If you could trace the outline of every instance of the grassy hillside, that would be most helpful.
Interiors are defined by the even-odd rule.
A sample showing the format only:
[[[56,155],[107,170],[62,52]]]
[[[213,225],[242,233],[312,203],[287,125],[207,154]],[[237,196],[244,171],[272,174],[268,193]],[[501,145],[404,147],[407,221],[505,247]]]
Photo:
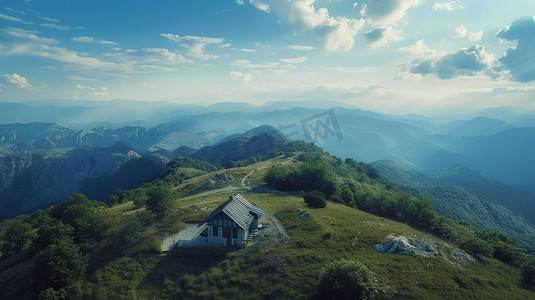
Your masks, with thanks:
[[[472,169],[459,165],[442,172],[437,172],[427,175],[392,161],[380,161],[372,163],[383,176],[399,185],[400,189],[406,190],[415,195],[422,195],[431,201],[434,209],[438,214],[458,220],[467,220],[478,230],[496,230],[518,239],[520,244],[533,252],[535,248],[535,231],[534,218],[532,212],[535,208],[535,203],[532,196],[526,195],[512,188],[489,179]]]
[[[0,259],[0,289],[4,298],[33,298],[37,295],[57,295],[65,292],[72,298],[109,299],[177,299],[181,298],[204,299],[271,299],[275,298],[302,299],[313,297],[323,268],[332,261],[344,258],[360,261],[375,274],[375,295],[380,299],[427,299],[431,298],[454,299],[480,298],[485,299],[535,299],[535,293],[521,287],[521,270],[494,259],[481,257],[477,264],[451,263],[439,257],[429,258],[378,253],[372,248],[390,234],[405,235],[441,240],[437,237],[404,224],[373,215],[345,205],[329,202],[325,208],[313,209],[305,206],[301,192],[280,192],[267,187],[263,181],[264,175],[276,165],[299,165],[297,157],[280,157],[247,166],[205,173],[197,169],[180,167],[184,173],[199,175],[180,182],[168,182],[164,179],[137,189],[129,197],[136,198],[137,192],[160,186],[170,188],[170,203],[165,216],[154,223],[145,208],[134,205],[132,200],[112,207],[92,206],[92,212],[107,219],[107,229],[99,241],[80,251],[89,257],[86,273],[63,290],[58,286],[47,294],[40,292],[47,287],[36,274],[35,259],[31,254]],[[247,199],[263,208],[269,218],[281,220],[274,234],[283,236],[283,230],[287,234],[281,243],[274,243],[270,240],[240,249],[196,248],[177,248],[165,254],[161,254],[161,243],[167,236],[185,228],[187,222],[199,222],[232,194],[240,193]],[[235,180],[207,187],[207,181],[223,173],[229,173]],[[382,189],[377,182],[361,182]],[[133,235],[125,244],[119,242]],[[53,209],[48,212],[53,215],[59,210]],[[172,177],[182,172],[170,172]],[[38,219],[33,215],[29,220]]]

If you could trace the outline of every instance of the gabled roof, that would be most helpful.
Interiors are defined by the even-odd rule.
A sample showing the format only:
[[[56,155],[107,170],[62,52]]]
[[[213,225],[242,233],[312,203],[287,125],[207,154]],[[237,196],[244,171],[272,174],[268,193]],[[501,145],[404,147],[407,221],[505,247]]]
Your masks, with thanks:
[[[231,198],[235,198],[238,202],[239,201],[244,205],[249,208],[250,212],[251,212],[259,216],[259,217],[263,215],[264,215],[264,210],[257,206],[256,204],[248,202],[244,197],[239,194],[236,195]]]
[[[238,224],[242,228],[247,231],[254,218],[252,213],[256,214],[259,217],[264,214],[264,210],[254,204],[252,204],[243,197],[238,194],[234,196],[231,196],[229,200],[220,206],[215,210],[207,217],[203,220],[203,224],[204,223],[213,218],[223,211],[226,215]]]

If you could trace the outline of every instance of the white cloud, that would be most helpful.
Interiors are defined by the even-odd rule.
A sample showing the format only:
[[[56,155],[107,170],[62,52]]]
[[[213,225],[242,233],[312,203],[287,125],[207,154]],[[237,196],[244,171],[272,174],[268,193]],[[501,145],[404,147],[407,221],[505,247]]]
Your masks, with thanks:
[[[295,50],[306,51],[310,51],[316,49],[316,48],[312,46],[300,45],[290,45],[289,44],[288,49]]]
[[[235,71],[231,71],[230,74],[231,77],[235,80],[241,80],[246,83],[253,79],[252,75],[248,73],[244,73]]]
[[[426,44],[425,46],[424,40],[419,40],[413,45],[412,45],[396,49],[399,51],[406,52],[417,55],[436,55],[437,51],[433,49],[430,49]]]
[[[231,48],[234,50],[243,52],[252,53],[256,52],[256,50],[255,49],[241,48]]]
[[[469,32],[468,35],[468,39],[475,42],[481,40],[481,39],[483,35],[483,31],[478,31],[480,32]]]
[[[109,90],[105,87],[95,88],[78,84],[75,86],[78,91],[82,91],[83,92],[87,95],[93,96],[104,97],[109,95]],[[79,94],[75,93],[75,98],[79,98]]]
[[[204,51],[205,46],[209,44],[219,44],[223,42],[225,38],[216,38],[193,36],[181,36],[173,34],[162,34],[160,35],[174,42],[184,43],[180,45],[190,49],[188,56],[201,60],[205,60],[214,59],[218,58],[218,56],[206,54]]]
[[[11,16],[0,13],[0,19],[8,20],[9,21],[21,22],[23,21],[19,18],[18,18]]]
[[[461,76],[469,76],[486,75],[492,77],[497,77],[497,74],[493,68],[493,66],[496,62],[495,57],[486,52],[483,46],[476,45],[470,48],[457,51],[454,53],[442,55],[431,58],[421,59],[414,61],[409,69],[411,73],[418,74],[423,76],[433,74],[442,79],[449,79]]]
[[[60,20],[52,18],[44,17],[40,17],[41,19],[51,22],[60,22]]]
[[[362,16],[366,17],[367,21],[373,24],[378,25],[389,25],[404,18],[406,11],[411,8],[423,3],[423,0],[366,0],[360,12]]]
[[[236,66],[240,66],[247,65],[251,63],[249,60],[245,60],[239,59],[240,60],[235,60],[230,64]]]
[[[455,29],[456,34],[455,37],[466,37],[468,32],[468,31],[464,25],[465,24],[461,24],[460,26]]]
[[[69,75],[65,76],[66,78],[77,81],[99,81],[96,79],[83,77],[75,75]]]
[[[71,26],[66,25],[62,25],[51,23],[41,23],[40,26],[51,28],[52,28],[64,31],[69,31],[71,27]]]
[[[172,67],[178,64],[189,62],[192,62],[187,59],[180,53],[176,52],[172,52],[165,48],[143,48],[139,50],[128,49],[123,52],[111,53],[107,53],[106,55],[115,59],[124,66],[128,66],[133,70],[139,71],[144,70],[175,71]]]
[[[189,36],[180,36],[173,34],[161,34],[161,36],[165,37],[171,40],[176,42],[189,41],[193,41],[198,43],[207,44],[216,44],[220,43],[224,41],[224,38],[213,38],[209,37]]]
[[[446,10],[451,11],[455,10],[456,5],[456,1],[452,1],[450,2],[440,3],[436,2],[433,4],[432,9],[435,10]]]
[[[308,57],[303,56],[301,57],[286,59],[279,59],[282,61],[288,64],[292,64],[303,63],[307,61]]]
[[[2,75],[7,78],[6,79],[8,82],[17,87],[25,89],[30,88],[32,87],[30,83],[28,82],[26,78],[15,73],[8,75],[10,74]]]
[[[236,4],[240,5],[244,5],[244,1],[242,0],[235,0]]]
[[[475,32],[469,32],[467,28],[463,25],[465,24],[461,24],[460,26],[455,29],[455,33],[454,37],[459,38],[469,37],[468,38],[468,39],[475,42],[481,40],[483,33],[483,31]]]
[[[165,48],[144,48],[143,47],[142,52],[155,56],[151,58],[151,62],[155,62],[160,60],[162,58],[166,61],[172,64],[175,63],[182,63],[187,61],[187,60],[182,54],[178,53],[171,52],[167,49]]]
[[[4,41],[8,40],[9,41],[19,41],[19,40],[35,42],[36,43],[51,44],[58,43],[58,41],[52,38],[42,38],[37,36],[38,31],[30,31],[18,28],[8,28],[1,30],[5,33],[0,36],[4,36]]]
[[[348,51],[353,48],[354,44],[354,37],[359,29],[364,25],[364,20],[359,20],[344,18],[337,17],[335,22],[331,22],[333,26],[326,27],[327,33],[324,38],[325,40],[325,48],[329,51],[339,51],[341,50]]]
[[[251,4],[257,8],[268,13],[270,12],[270,5],[269,5],[258,0],[249,0],[250,4]]]
[[[531,16],[529,17],[521,18],[516,20],[509,26],[503,27],[495,36],[501,40],[517,41],[517,47],[508,49],[503,57],[498,60],[508,69],[513,80],[521,82],[530,82],[535,80],[535,57],[533,54],[535,47],[535,17]]]
[[[72,40],[77,42],[92,43],[107,44],[112,45],[116,45],[117,43],[111,41],[101,40],[96,39],[93,37],[81,36],[79,37],[73,37]]]
[[[374,48],[385,46],[387,46],[390,41],[398,41],[403,39],[401,36],[402,33],[401,30],[394,30],[391,25],[387,27],[379,27],[373,30],[366,32],[365,35],[371,46]]]
[[[344,16],[331,17],[327,8],[320,8],[316,10],[314,6],[314,0],[279,1],[273,0],[266,4],[269,9],[264,11],[271,11],[280,16],[282,20],[303,28],[307,30],[312,30],[318,34],[323,41],[325,49],[332,51],[349,51],[354,45],[354,38],[357,32],[364,24],[364,20],[360,19],[351,19]]]
[[[58,43],[55,39],[43,38],[36,35],[37,32],[14,28],[0,30],[0,40],[4,41],[2,52],[0,52],[0,56],[12,56],[35,57],[45,60],[59,62],[66,69],[76,71],[90,71],[105,72],[108,74],[145,72],[154,70],[163,71],[168,71],[175,70],[165,66],[176,64],[186,61],[182,54],[169,52],[167,49],[159,48],[147,48],[140,51],[132,50],[126,50],[123,54],[122,52],[105,55],[114,59],[113,61],[106,61],[64,48],[50,45]]]
[[[292,69],[297,69],[292,63],[301,63],[306,61],[307,57],[298,57],[300,58],[285,59],[281,59],[285,64],[278,62],[253,63],[248,60],[239,59],[234,61],[230,63],[230,65],[242,68],[253,69],[261,69],[264,71],[269,71],[278,72],[283,71],[285,72]]]

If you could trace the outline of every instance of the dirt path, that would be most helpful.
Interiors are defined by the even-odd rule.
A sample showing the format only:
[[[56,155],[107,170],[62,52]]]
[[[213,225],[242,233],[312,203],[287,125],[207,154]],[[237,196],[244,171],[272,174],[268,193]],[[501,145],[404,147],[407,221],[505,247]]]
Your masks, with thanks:
[[[288,234],[285,229],[280,220],[277,216],[273,215],[269,215],[269,218],[276,227],[280,234],[281,234],[282,240],[283,242],[288,236]]]
[[[256,171],[260,169],[256,169],[254,170],[253,170],[247,174],[247,175],[242,178],[241,183],[242,187],[245,189],[250,189],[253,187],[249,187],[251,186],[245,184],[245,181]]]
[[[241,179],[241,187],[234,186],[230,185],[225,187],[220,188],[191,195],[187,196],[182,199],[188,199],[194,197],[201,197],[207,195],[214,194],[222,192],[228,192],[245,189],[246,190],[250,190],[257,187],[260,187],[260,185],[254,186],[247,185],[246,182],[251,175],[255,172],[261,169],[267,168],[268,167],[264,167],[262,168],[258,168],[250,172],[245,176]]]

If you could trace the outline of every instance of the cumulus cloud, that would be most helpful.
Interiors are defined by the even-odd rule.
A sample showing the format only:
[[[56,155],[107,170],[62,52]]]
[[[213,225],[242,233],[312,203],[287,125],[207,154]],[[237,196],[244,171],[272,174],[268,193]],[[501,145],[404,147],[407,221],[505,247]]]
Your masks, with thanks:
[[[288,49],[294,50],[305,51],[310,51],[316,49],[316,48],[312,46],[300,45],[290,45],[289,44]]]
[[[533,55],[535,47],[535,17],[525,17],[514,21],[511,25],[503,27],[495,36],[501,40],[517,41],[517,46],[514,48],[509,48],[503,57],[499,59],[503,66],[509,70],[513,81],[528,82],[535,80],[535,56]]]
[[[454,37],[459,38],[469,37],[467,38],[472,41],[477,41],[481,40],[483,33],[483,31],[475,32],[469,32],[467,28],[463,25],[465,24],[461,24],[460,26],[455,29],[455,33]]]
[[[348,51],[353,48],[354,44],[354,37],[357,33],[360,28],[364,25],[364,20],[358,20],[338,17],[335,19],[331,19],[337,21],[331,22],[332,26],[325,27],[325,46],[326,50],[331,51]]]
[[[78,91],[82,92],[87,95],[100,97],[104,97],[109,95],[109,90],[105,87],[95,88],[88,86],[84,86],[82,85],[78,84],[75,86]],[[81,95],[79,93],[75,93],[75,98],[77,98]]]
[[[30,83],[28,82],[26,78],[15,73],[14,73],[10,75],[9,74],[3,75],[9,83],[19,88],[27,89],[32,87]]]
[[[457,51],[458,52],[425,59],[421,59],[414,62],[410,68],[410,73],[419,74],[423,76],[433,74],[442,79],[449,79],[460,76],[475,76],[484,73],[489,76],[495,76],[496,74],[492,68],[492,66],[495,61],[494,57],[490,54],[486,53],[483,46],[476,45],[470,48]]]
[[[433,4],[432,9],[435,10],[444,10],[453,11],[457,7],[456,2],[457,1],[452,1],[450,2],[440,3],[436,2]],[[457,6],[460,8],[462,8],[462,6]]]
[[[77,42],[92,43],[107,44],[112,45],[116,45],[117,43],[110,41],[96,39],[93,37],[82,36],[78,37],[73,37],[72,40]]]
[[[383,46],[387,46],[390,41],[398,41],[403,39],[401,36],[402,33],[401,30],[394,30],[391,25],[387,27],[379,27],[373,30],[366,32],[365,36],[368,41],[373,48],[381,47]]]
[[[187,60],[182,54],[178,53],[170,52],[168,49],[164,48],[144,48],[143,47],[142,52],[149,55],[144,55],[145,59],[149,59],[145,62],[154,62],[163,61],[161,60],[166,61],[172,64],[177,63],[182,63],[187,61]]]
[[[242,0],[235,0],[236,4],[240,5],[244,5],[244,1]]]
[[[206,54],[204,51],[205,46],[209,44],[221,44],[224,40],[224,38],[198,37],[200,36],[181,36],[173,34],[163,34],[162,32],[161,36],[175,42],[181,43],[181,45],[190,49],[188,56],[201,60],[205,60],[214,59],[218,58],[218,56]]]
[[[323,8],[315,9],[314,4],[315,0],[278,1],[272,0],[264,3],[268,9],[263,9],[258,6],[259,1],[253,1],[257,4],[252,4],[256,7],[267,12],[273,12],[280,16],[282,21],[287,22],[306,30],[312,30],[318,34],[323,40],[325,49],[332,51],[349,51],[354,45],[354,38],[357,32],[364,24],[364,20],[360,19],[351,19],[344,16],[340,16],[334,17],[330,16],[327,8]]]
[[[241,80],[246,83],[253,79],[252,75],[248,73],[244,73],[235,71],[231,71],[230,74],[231,78],[232,78],[235,80]]]
[[[10,21],[18,22],[22,22],[23,21],[19,18],[18,18],[11,16],[0,13],[0,19],[2,19]]]
[[[395,22],[400,20],[404,17],[407,10],[420,4],[424,1],[422,0],[365,0],[360,12],[362,16],[366,17],[367,21],[373,24],[380,25],[389,25]]]
[[[288,64],[292,64],[303,63],[307,61],[308,57],[303,56],[301,57],[286,59],[279,59],[282,61]]]
[[[417,55],[429,55],[433,56],[437,54],[439,52],[435,51],[437,50],[431,49],[426,45],[425,44],[424,40],[418,40],[415,44],[400,48],[396,49],[399,51],[405,52]]]

